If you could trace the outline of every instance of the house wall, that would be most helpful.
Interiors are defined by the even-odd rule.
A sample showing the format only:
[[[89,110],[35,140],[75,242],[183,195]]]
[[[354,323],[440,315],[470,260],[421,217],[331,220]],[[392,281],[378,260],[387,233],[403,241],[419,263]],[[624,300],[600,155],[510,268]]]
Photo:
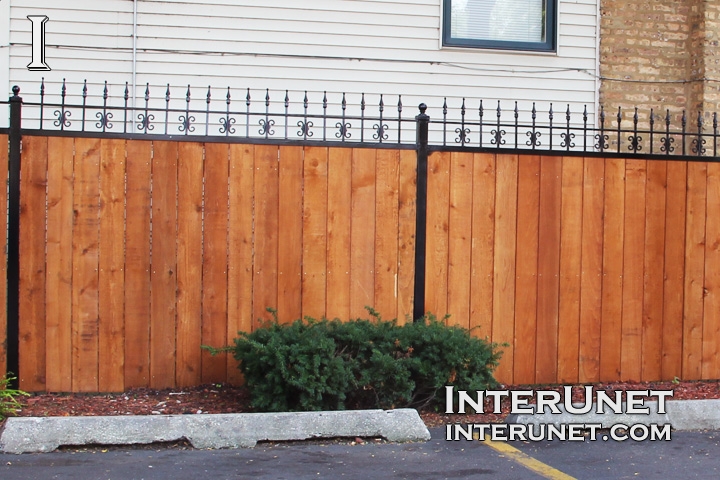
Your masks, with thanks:
[[[596,101],[597,0],[560,1],[558,49],[556,53],[530,53],[441,47],[442,0],[317,0],[310,2],[275,0],[260,2],[219,0],[181,1],[137,1],[136,93],[140,103],[147,83],[153,92],[164,93],[169,82],[173,95],[184,99],[188,83],[197,89],[197,99],[204,102],[207,85],[217,86],[217,96],[224,98],[226,86],[231,86],[233,99],[244,99],[248,87],[256,98],[263,98],[268,87],[272,99],[282,99],[287,88],[292,102],[300,102],[306,89],[312,101],[320,102],[323,90],[328,92],[329,103],[340,103],[340,92],[347,92],[349,103],[357,104],[362,91],[370,95],[366,101],[377,104],[380,92],[386,95],[385,103],[395,105],[399,94],[411,116],[420,100],[429,104],[429,114],[438,116],[445,96],[451,111],[459,109],[463,97],[467,97],[469,108],[477,110],[480,98],[506,100],[509,111],[517,99],[520,110],[530,111],[533,101],[538,101],[538,110],[547,111],[550,102],[580,112],[586,104],[591,112]],[[46,93],[57,96],[63,78],[68,80],[68,95],[80,95],[83,79],[88,81],[90,93],[101,94],[103,82],[108,80],[111,97],[122,97],[125,82],[133,83],[133,1],[124,0],[93,1],[82,0],[61,4],[48,0],[11,3],[9,84],[20,84],[25,99],[37,100],[41,76],[45,78]],[[48,72],[31,72],[25,69],[30,57],[31,24],[26,15],[48,15],[46,30]]]
[[[715,2],[705,2],[698,0],[671,1],[665,0],[650,2],[639,0],[602,0],[601,6],[600,53],[600,73],[602,80],[600,91],[600,103],[615,108],[620,105],[626,112],[624,119],[630,121],[636,105],[641,123],[647,125],[652,107],[663,116],[655,121],[662,121],[669,107],[674,123],[681,118],[683,109],[687,111],[688,124],[697,129],[697,111],[703,111],[706,128],[711,128],[712,114],[720,105],[720,48],[717,43],[720,32],[720,6]],[[618,112],[612,111],[613,118]]]

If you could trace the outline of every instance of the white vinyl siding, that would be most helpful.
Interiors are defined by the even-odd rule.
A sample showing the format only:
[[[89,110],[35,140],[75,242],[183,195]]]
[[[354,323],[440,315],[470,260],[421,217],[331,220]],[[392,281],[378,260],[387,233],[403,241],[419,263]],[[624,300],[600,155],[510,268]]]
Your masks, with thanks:
[[[398,95],[402,95],[405,115],[415,115],[419,101],[427,102],[430,116],[438,117],[445,96],[452,113],[458,110],[463,97],[468,99],[468,109],[477,110],[480,98],[491,104],[503,100],[503,108],[512,109],[517,99],[521,111],[528,111],[536,100],[539,110],[546,111],[551,101],[558,112],[570,104],[573,111],[580,112],[585,104],[592,114],[596,98],[596,68],[597,0],[560,1],[558,11],[558,46],[556,54],[512,52],[464,48],[444,48],[440,47],[442,0],[307,0],[268,0],[261,2],[229,0],[168,1],[138,0],[137,75],[136,103],[141,104],[147,82],[154,97],[163,97],[169,82],[173,97],[184,98],[188,83],[192,86],[193,98],[204,100],[208,84],[213,86],[213,99],[223,99],[230,85],[234,102],[243,100],[249,87],[255,100],[264,97],[266,87],[274,100],[281,100],[289,89],[292,102],[301,101],[304,90],[317,103],[327,90],[330,103],[338,104],[341,92],[347,92],[348,101],[357,102],[360,94],[367,93],[369,105],[382,92],[387,105],[396,105]],[[132,86],[133,0],[20,1],[11,0],[9,86],[19,84],[25,99],[37,102],[40,79],[44,76],[47,95],[59,93],[60,83],[66,78],[69,95],[79,95],[85,78],[91,95],[101,94],[103,82],[108,81],[111,97],[121,97],[127,81]],[[53,71],[32,72],[25,69],[31,54],[30,42],[31,28],[27,15],[48,15],[46,26],[46,61]]]

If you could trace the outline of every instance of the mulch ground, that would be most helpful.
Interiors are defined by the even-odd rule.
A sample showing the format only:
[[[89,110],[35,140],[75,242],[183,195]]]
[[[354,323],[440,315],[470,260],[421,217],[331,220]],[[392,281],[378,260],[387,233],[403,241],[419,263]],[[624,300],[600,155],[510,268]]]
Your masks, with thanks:
[[[123,393],[103,394],[61,394],[45,393],[19,398],[23,406],[15,415],[20,416],[72,416],[95,415],[142,415],[239,413],[252,412],[249,393],[245,388],[222,384],[209,384],[190,388],[159,390],[143,388],[133,389]],[[644,383],[630,382],[601,383],[593,385],[594,390],[614,391],[621,390],[674,390],[673,399],[697,399],[720,398],[720,381],[682,381],[678,382],[648,382]],[[502,413],[466,414],[448,414],[432,411],[421,411],[421,417],[428,427],[436,427],[451,423],[487,423],[503,421],[509,412],[510,404],[507,398],[502,403]],[[532,390],[533,388],[562,391],[562,386],[519,386],[503,386],[502,389],[519,390]],[[573,391],[574,401],[584,401],[582,386],[574,386]],[[492,411],[488,403],[485,411]]]

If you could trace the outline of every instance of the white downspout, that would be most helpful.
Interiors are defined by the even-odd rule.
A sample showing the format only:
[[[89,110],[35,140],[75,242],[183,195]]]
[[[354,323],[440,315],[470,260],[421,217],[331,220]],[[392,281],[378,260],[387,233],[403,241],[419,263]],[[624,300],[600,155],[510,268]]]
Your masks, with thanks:
[[[137,15],[137,0],[133,0],[133,31],[132,35],[133,39],[132,54],[132,100],[133,116],[136,105],[137,72],[137,32],[138,28]],[[133,120],[132,125],[132,131],[135,132],[135,123]]]

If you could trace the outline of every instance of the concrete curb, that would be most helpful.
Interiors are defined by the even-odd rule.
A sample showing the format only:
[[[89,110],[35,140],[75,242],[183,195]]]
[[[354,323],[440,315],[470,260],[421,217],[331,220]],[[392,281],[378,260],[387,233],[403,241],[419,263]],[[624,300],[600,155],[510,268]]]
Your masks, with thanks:
[[[595,413],[594,405],[590,413],[584,414],[570,414],[566,412],[562,405],[558,405],[563,412],[556,414],[548,413],[509,415],[504,423],[513,424],[530,424],[534,425],[551,424],[558,426],[562,424],[602,424],[602,428],[609,428],[616,424],[623,424],[627,425],[642,424],[647,425],[654,424],[661,425],[670,424],[675,431],[695,430],[720,429],[720,399],[709,399],[707,400],[666,400],[665,414],[657,413],[657,402],[646,401],[642,406],[650,408],[650,414],[616,414],[612,412],[601,414]]]
[[[113,416],[63,417],[16,417],[8,419],[0,435],[0,451],[6,453],[32,453],[53,451],[60,446],[97,444],[103,445],[147,444],[157,442],[168,442],[186,439],[196,448],[223,448],[254,447],[258,441],[284,441],[344,437],[381,437],[393,442],[430,441],[430,434],[416,410],[409,409],[282,413],[260,413],[201,415]]]

